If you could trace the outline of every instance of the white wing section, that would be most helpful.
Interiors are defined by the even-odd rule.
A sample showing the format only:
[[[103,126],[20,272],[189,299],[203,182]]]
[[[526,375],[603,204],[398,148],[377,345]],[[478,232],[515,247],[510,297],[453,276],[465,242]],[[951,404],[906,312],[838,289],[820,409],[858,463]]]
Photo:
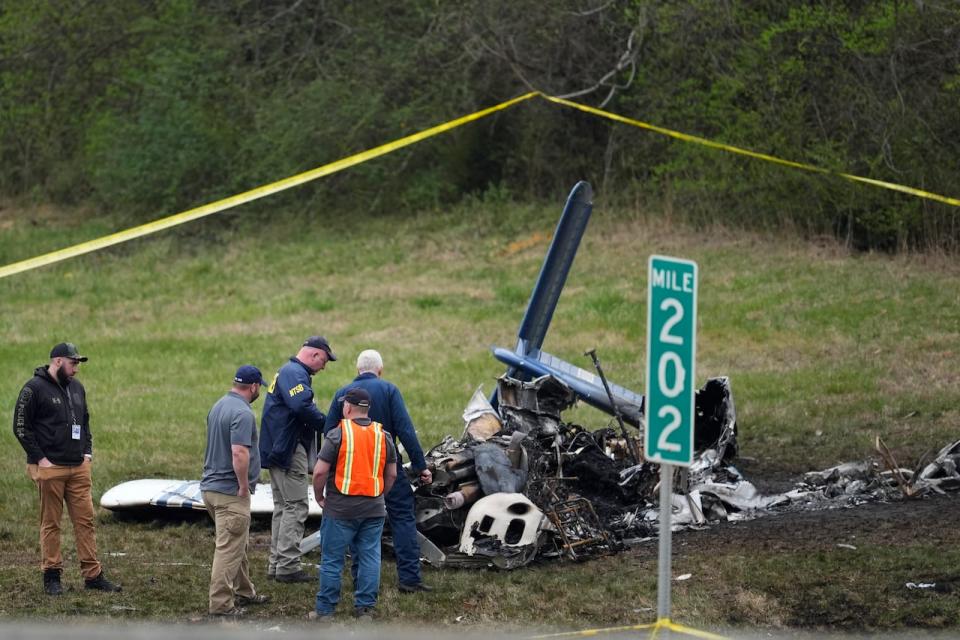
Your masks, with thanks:
[[[144,510],[154,507],[205,511],[199,481],[162,479],[141,479],[122,483],[111,488],[101,496],[100,504],[103,508],[114,511],[129,511]],[[251,515],[266,516],[272,514],[274,506],[271,486],[267,484],[258,484],[255,492],[251,499]],[[322,510],[314,496],[313,487],[308,487],[308,516],[312,517],[321,516]]]

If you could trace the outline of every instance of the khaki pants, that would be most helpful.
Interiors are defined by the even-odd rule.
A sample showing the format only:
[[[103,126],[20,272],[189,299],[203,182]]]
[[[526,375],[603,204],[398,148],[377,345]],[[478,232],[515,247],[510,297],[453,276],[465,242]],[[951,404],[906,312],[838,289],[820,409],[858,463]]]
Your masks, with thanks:
[[[28,474],[38,487],[40,498],[40,527],[41,569],[63,569],[63,562],[61,552],[61,522],[64,502],[73,526],[81,573],[85,579],[92,579],[100,574],[102,567],[97,558],[92,497],[91,462],[85,460],[81,465],[44,467],[31,464],[27,465]]]
[[[274,506],[272,521],[271,544],[268,573],[276,575],[288,575],[301,570],[299,545],[303,537],[304,527],[308,513],[308,494],[307,455],[303,445],[297,445],[289,470],[270,468],[270,475]]]
[[[235,596],[255,597],[255,587],[250,580],[247,551],[248,547],[250,518],[250,497],[238,497],[211,491],[203,491],[202,495],[207,511],[215,521],[215,550],[212,567],[209,594],[209,613],[213,614],[227,612],[235,606]]]

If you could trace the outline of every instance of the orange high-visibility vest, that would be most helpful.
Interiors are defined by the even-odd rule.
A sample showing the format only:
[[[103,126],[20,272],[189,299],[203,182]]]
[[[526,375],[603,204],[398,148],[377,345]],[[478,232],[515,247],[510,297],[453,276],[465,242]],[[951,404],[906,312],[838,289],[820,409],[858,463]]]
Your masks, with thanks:
[[[340,493],[347,495],[375,497],[383,494],[384,482],[384,471],[387,454],[387,446],[384,432],[381,424],[373,421],[367,426],[359,425],[350,420],[345,419],[340,422],[342,437],[338,455],[335,484]]]

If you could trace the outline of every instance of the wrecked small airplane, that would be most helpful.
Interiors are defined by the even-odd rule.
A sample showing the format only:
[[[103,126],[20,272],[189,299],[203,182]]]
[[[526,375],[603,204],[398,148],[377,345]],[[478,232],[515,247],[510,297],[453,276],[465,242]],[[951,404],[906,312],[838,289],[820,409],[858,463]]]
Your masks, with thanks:
[[[652,501],[659,478],[659,466],[646,462],[634,462],[629,444],[612,426],[593,431],[563,421],[560,413],[573,406],[579,396],[561,379],[547,374],[525,382],[504,374],[498,380],[499,410],[494,409],[478,388],[464,413],[465,430],[459,441],[449,436],[425,455],[434,473],[434,483],[416,488],[418,529],[426,539],[420,542],[424,557],[439,566],[517,568],[541,557],[580,559],[614,552],[655,534],[657,512]],[[724,377],[712,380],[698,393],[700,412],[704,431],[735,433],[733,421],[719,429],[714,418],[715,399],[720,397],[723,417],[733,419],[728,382]],[[725,459],[712,448],[704,468],[713,478],[715,464]],[[735,451],[735,441],[729,437],[724,445],[727,457]],[[730,491],[744,506],[752,496],[739,494]],[[706,509],[693,491],[699,512]],[[678,512],[678,522],[689,522]]]
[[[658,482],[658,467],[638,459],[639,437],[607,427],[594,432],[562,421],[561,413],[581,400],[642,430],[644,404],[642,395],[607,381],[594,357],[599,376],[542,351],[543,342],[592,210],[592,187],[580,181],[570,193],[526,309],[514,350],[492,348],[494,357],[508,366],[488,403],[478,388],[464,413],[465,431],[459,440],[448,437],[426,454],[435,482],[416,488],[418,527],[425,558],[443,566],[496,566],[502,568],[521,567],[537,557],[562,556],[574,559],[616,551],[629,541],[646,538],[652,533],[649,498]],[[711,471],[736,455],[736,413],[728,378],[711,378],[696,396],[695,442],[700,451],[712,445]],[[703,503],[699,498],[688,507],[702,518]]]

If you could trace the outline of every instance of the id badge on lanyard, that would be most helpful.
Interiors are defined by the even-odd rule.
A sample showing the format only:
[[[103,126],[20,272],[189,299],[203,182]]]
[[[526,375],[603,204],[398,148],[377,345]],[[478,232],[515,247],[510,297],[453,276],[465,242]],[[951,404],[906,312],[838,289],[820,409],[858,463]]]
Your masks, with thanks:
[[[74,414],[74,406],[71,392],[70,392],[69,387],[66,391],[67,395],[69,411],[73,422],[71,435],[73,440],[81,440],[82,425],[77,424],[76,417]]]

